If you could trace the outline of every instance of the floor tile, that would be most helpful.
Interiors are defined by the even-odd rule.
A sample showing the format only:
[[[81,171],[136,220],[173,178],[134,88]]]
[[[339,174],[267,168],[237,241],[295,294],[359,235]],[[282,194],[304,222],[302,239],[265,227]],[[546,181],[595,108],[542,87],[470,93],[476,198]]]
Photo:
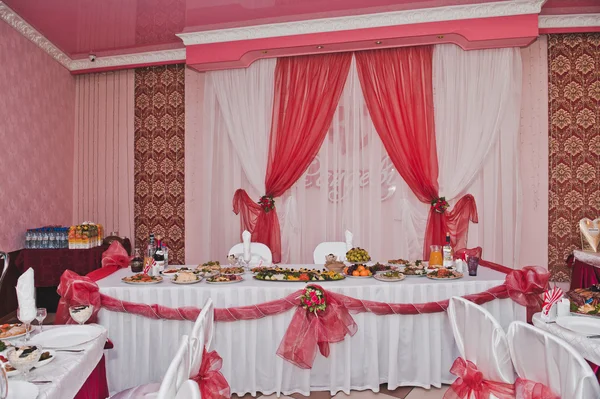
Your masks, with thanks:
[[[388,398],[389,399],[393,399],[389,396],[384,394],[375,393],[370,390],[366,390],[362,391],[350,391],[350,395],[346,395],[345,393],[341,392],[332,397],[335,399],[384,399]],[[312,394],[310,398],[312,399]]]
[[[380,387],[380,393],[394,397],[394,398],[403,399],[413,390],[413,387],[399,387],[394,390],[390,390],[387,388],[387,384],[382,384]]]
[[[328,399],[332,398],[330,392],[326,391],[314,391],[310,393],[310,396],[305,396],[301,394],[297,393],[295,393],[288,396],[290,396],[295,399]]]
[[[418,387],[415,387],[406,397],[406,399],[442,399],[448,387],[449,386],[444,386],[440,389],[436,388],[432,388],[428,390]]]

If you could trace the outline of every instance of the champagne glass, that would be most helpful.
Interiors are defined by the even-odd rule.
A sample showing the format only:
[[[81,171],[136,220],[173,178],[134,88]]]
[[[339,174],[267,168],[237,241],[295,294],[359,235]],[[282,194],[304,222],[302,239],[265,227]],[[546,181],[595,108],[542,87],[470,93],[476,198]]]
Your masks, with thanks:
[[[80,325],[84,324],[88,321],[92,314],[94,309],[93,305],[77,305],[69,307],[69,311],[71,318],[75,321]]]
[[[31,324],[36,318],[36,314],[32,312],[23,312],[21,308],[17,308],[17,318],[25,325],[26,329],[25,342],[29,341],[30,337],[30,334]]]
[[[23,380],[27,381],[29,377],[29,372],[39,360],[43,352],[41,346],[24,346],[12,348],[7,352],[7,358],[11,365],[21,373]]]
[[[44,331],[43,330],[43,322],[44,320],[47,316],[47,312],[46,308],[39,308],[37,309],[36,320],[37,320],[40,327],[40,332]]]

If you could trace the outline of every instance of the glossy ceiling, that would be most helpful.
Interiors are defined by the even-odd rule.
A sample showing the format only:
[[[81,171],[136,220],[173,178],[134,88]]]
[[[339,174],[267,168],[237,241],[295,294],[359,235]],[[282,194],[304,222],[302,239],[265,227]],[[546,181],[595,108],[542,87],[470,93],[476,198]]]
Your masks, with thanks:
[[[73,59],[85,58],[90,52],[100,56],[132,53],[164,49],[183,48],[182,41],[174,34],[185,32],[220,29],[243,26],[341,16],[444,6],[491,2],[497,0],[283,0],[3,0],[6,4]],[[548,0],[543,9],[543,14],[572,14],[600,12],[600,0]]]

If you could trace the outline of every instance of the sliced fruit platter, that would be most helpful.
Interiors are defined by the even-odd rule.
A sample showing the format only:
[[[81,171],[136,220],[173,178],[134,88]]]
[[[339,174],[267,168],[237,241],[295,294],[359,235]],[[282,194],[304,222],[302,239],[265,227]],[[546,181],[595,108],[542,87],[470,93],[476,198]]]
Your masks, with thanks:
[[[388,271],[381,271],[374,275],[374,278],[381,281],[392,282],[401,281],[405,279],[405,275],[401,272],[396,270],[390,270]]]
[[[14,324],[4,324],[0,326],[0,339],[10,339],[20,337],[26,335],[26,327],[19,323]]]
[[[335,281],[345,279],[342,274],[331,271],[321,271],[313,269],[310,270],[302,268],[297,270],[293,269],[276,268],[257,272],[254,278],[258,280],[269,281],[299,282],[320,281]]]
[[[220,270],[220,274],[223,275],[241,275],[245,273],[245,271],[243,267],[222,267]]]
[[[229,284],[242,282],[244,280],[242,276],[236,275],[230,274],[232,275],[217,275],[206,279],[206,282],[210,284]]]
[[[125,277],[121,280],[128,284],[138,284],[142,285],[147,284],[156,284],[162,282],[163,278],[159,276],[151,276],[147,274],[140,273],[132,276]]]
[[[443,268],[427,273],[427,277],[431,279],[438,280],[459,279],[463,277],[463,274],[450,269]]]

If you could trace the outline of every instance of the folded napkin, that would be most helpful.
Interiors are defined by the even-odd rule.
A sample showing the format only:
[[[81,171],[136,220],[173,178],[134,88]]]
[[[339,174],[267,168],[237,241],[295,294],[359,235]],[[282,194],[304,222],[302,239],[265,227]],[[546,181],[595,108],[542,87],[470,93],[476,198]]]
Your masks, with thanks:
[[[243,257],[246,262],[250,262],[251,258],[251,251],[250,247],[251,241],[251,234],[249,231],[245,230],[242,234],[243,248]]]
[[[353,234],[348,230],[346,230],[345,233],[345,238],[347,250],[349,250],[353,248]]]
[[[23,322],[30,322],[36,319],[37,310],[35,296],[34,272],[32,268],[30,268],[18,278],[16,289],[19,309],[19,319]]]

